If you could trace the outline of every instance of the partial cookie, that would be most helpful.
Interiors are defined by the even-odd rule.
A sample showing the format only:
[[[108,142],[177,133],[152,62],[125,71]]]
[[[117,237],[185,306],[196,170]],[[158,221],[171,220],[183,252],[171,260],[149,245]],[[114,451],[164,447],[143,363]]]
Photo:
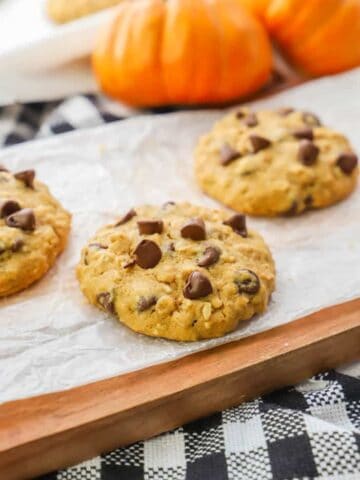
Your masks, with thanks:
[[[321,208],[335,203],[347,197],[356,187],[358,174],[358,160],[346,138],[341,134],[322,125],[317,117],[311,113],[285,109],[270,111],[251,112],[247,109],[242,109],[226,116],[216,124],[211,131],[200,139],[195,152],[195,170],[197,179],[204,192],[238,211],[253,215],[269,216],[298,214],[310,208]]]
[[[247,320],[257,313],[264,312],[274,287],[275,271],[271,253],[261,237],[256,232],[247,230],[244,216],[187,204],[174,204],[170,202],[161,207],[143,206],[130,211],[116,223],[100,229],[83,250],[77,273],[81,289],[91,303],[104,310],[117,316],[119,320],[135,331],[152,336],[184,341],[188,341],[221,336],[235,329],[240,321]]]
[[[45,185],[34,179],[35,175],[33,169],[13,174],[0,165],[0,297],[6,296],[24,289],[43,276],[53,264],[56,258],[65,247],[70,227],[71,217],[51,195]]]
[[[123,0],[51,0],[47,0],[47,11],[50,18],[58,23],[65,23],[96,12],[119,4]]]

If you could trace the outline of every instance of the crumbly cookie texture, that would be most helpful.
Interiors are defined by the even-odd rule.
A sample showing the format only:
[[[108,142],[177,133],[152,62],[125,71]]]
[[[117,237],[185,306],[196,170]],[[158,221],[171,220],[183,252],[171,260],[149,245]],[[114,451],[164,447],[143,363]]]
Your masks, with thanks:
[[[51,0],[47,0],[47,12],[50,18],[57,23],[65,23],[88,15],[96,12],[119,4],[123,0]]]
[[[6,296],[24,289],[43,276],[53,264],[56,258],[65,247],[70,227],[71,217],[51,195],[47,187],[35,179],[35,173],[32,169],[12,174],[0,165],[0,297]]]
[[[187,203],[177,204],[171,202],[160,207],[144,206],[131,210],[116,223],[100,229],[83,250],[77,273],[81,288],[90,303],[118,317],[120,321],[135,331],[152,336],[184,341],[190,341],[221,336],[235,329],[240,321],[249,319],[254,315],[265,311],[275,282],[275,271],[271,253],[259,234],[246,228],[245,216],[191,205]]]
[[[347,197],[356,187],[358,175],[358,160],[346,138],[341,134],[322,125],[319,119],[313,113],[297,111],[290,108],[284,108],[277,111],[260,111],[255,113],[245,108],[226,116],[216,124],[211,131],[200,139],[195,152],[195,171],[198,182],[204,192],[237,211],[249,214],[262,216],[295,215],[309,209],[326,207]]]

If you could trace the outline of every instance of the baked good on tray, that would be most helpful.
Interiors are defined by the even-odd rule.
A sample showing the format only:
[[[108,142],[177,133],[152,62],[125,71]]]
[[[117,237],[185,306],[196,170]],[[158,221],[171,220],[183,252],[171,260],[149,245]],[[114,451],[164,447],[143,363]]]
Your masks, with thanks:
[[[83,249],[77,273],[81,288],[90,303],[118,317],[120,321],[135,331],[152,336],[184,341],[188,341],[221,336],[235,329],[239,322],[265,311],[274,287],[275,271],[271,253],[259,234],[246,228],[245,216],[192,205],[188,203],[176,204],[170,202],[160,207],[142,206],[131,210],[115,223],[101,228]]]
[[[47,0],[47,12],[50,18],[57,23],[65,23],[110,7],[115,6],[123,0],[51,0]]]
[[[56,258],[65,246],[70,228],[71,218],[69,213],[64,210],[58,201],[54,199],[45,185],[35,179],[35,170],[27,170],[12,174],[0,165],[0,297],[6,296],[22,290],[43,276],[54,263]]]
[[[325,207],[340,201],[349,195],[356,186],[358,174],[358,160],[348,141],[342,134],[322,125],[318,117],[311,113],[287,108],[283,108],[276,111],[264,111],[254,112],[244,108],[227,115],[214,125],[212,130],[200,138],[195,153],[195,171],[198,182],[203,191],[225,204],[240,212],[259,216],[293,215],[298,214],[308,209]]]

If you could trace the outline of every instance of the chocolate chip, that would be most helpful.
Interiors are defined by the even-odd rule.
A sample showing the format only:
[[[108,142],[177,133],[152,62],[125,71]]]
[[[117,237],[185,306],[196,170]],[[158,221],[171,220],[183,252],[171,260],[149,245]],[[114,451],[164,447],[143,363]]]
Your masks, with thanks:
[[[0,218],[3,218],[8,216],[20,210],[21,210],[21,208],[17,201],[10,200],[3,200],[5,201],[0,201]]]
[[[249,137],[252,147],[253,154],[267,148],[271,145],[271,141],[263,137],[256,135],[250,135]]]
[[[226,144],[223,144],[220,150],[220,161],[221,165],[226,166],[231,163],[235,160],[241,157],[241,153],[231,147],[228,143],[224,143]]]
[[[189,238],[196,241],[205,240],[206,236],[206,229],[204,221],[200,218],[195,218],[193,219],[192,219],[184,225],[181,229],[181,236],[184,238]]]
[[[320,151],[318,147],[312,142],[308,140],[305,139],[300,141],[300,144],[298,152],[298,160],[306,166],[310,166],[314,164],[316,162],[318,155]]]
[[[283,107],[279,109],[278,108],[277,113],[281,116],[286,116],[294,112],[294,109],[289,107]]]
[[[14,177],[18,180],[22,181],[25,185],[26,187],[34,189],[34,185],[35,171],[33,170],[26,170],[14,174]]]
[[[137,222],[139,231],[140,234],[147,235],[158,233],[162,233],[163,229],[163,221],[161,220],[141,220]]]
[[[6,167],[1,164],[0,165],[0,172],[8,172],[9,171]]]
[[[291,203],[291,204],[289,208],[283,212],[283,215],[286,216],[290,217],[295,215],[297,214],[298,204],[295,200]]]
[[[99,294],[98,294],[96,298],[100,306],[101,306],[107,311],[112,314],[116,313],[115,312],[115,309],[112,297],[110,293],[108,292],[104,292]]]
[[[321,126],[321,122],[319,118],[317,116],[310,112],[303,112],[302,117],[303,121],[308,125],[313,126]]]
[[[5,221],[7,226],[14,228],[18,228],[25,231],[31,231],[35,230],[35,226],[36,222],[34,213],[32,209],[26,208],[14,213],[7,217]]]
[[[4,251],[5,253],[7,249],[4,247],[6,246],[0,245],[0,255],[4,253]]]
[[[157,303],[157,299],[155,296],[145,297],[142,296],[138,301],[137,306],[137,310],[140,312],[146,311]]]
[[[203,267],[207,267],[217,263],[220,257],[221,251],[218,247],[208,246],[205,250],[201,258],[198,260],[197,265]]]
[[[248,269],[242,269],[237,272],[237,276],[235,280],[235,284],[236,284],[238,288],[238,292],[241,293],[251,294],[251,295],[255,294],[259,291],[260,287],[260,282],[259,278],[256,273]]]
[[[183,292],[185,298],[192,299],[196,299],[207,296],[213,292],[212,286],[208,278],[199,271],[193,271],[189,276],[185,285]]]
[[[132,209],[126,213],[115,225],[115,227],[120,226],[128,222],[134,217],[137,215],[136,211],[133,209]]]
[[[256,113],[250,113],[244,118],[243,122],[246,126],[250,127],[254,127],[258,125],[258,120],[256,115],[254,114]]]
[[[21,250],[21,249],[24,245],[24,241],[21,239],[16,239],[11,246],[11,251],[15,253]]]
[[[300,128],[294,131],[293,133],[294,137],[298,138],[299,139],[304,139],[313,140],[314,137],[312,128],[307,127],[303,127],[305,128]]]
[[[356,155],[353,153],[348,152],[350,153],[343,153],[338,156],[336,163],[339,168],[347,175],[351,175],[351,174],[356,167],[358,163],[358,159]]]
[[[108,249],[108,246],[95,242],[94,243],[90,243],[89,246],[90,247],[92,247],[98,249]]]
[[[136,264],[145,269],[154,268],[158,264],[162,257],[162,253],[160,247],[154,242],[150,240],[142,240],[137,246],[134,252]]]
[[[248,236],[247,231],[246,223],[246,219],[245,215],[239,214],[235,214],[232,216],[227,220],[223,222],[223,224],[231,227],[234,232],[240,235],[245,238]]]

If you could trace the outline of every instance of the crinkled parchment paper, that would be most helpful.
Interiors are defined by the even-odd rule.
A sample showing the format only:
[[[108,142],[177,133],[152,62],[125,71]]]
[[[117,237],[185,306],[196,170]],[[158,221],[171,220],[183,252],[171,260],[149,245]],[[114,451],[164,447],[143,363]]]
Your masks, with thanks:
[[[360,296],[360,189],[345,202],[325,210],[306,214],[298,218],[265,220],[248,218],[249,225],[262,233],[271,247],[277,264],[277,289],[267,313],[242,326],[235,332],[222,339],[186,344],[150,338],[136,334],[87,303],[79,291],[74,271],[82,245],[98,227],[113,220],[130,207],[143,203],[161,203],[168,200],[186,200],[211,206],[217,204],[201,194],[194,181],[192,166],[192,150],[199,135],[207,130],[225,112],[203,111],[156,116],[143,116],[91,130],[82,131],[6,150],[0,156],[0,162],[15,170],[35,167],[39,178],[47,183],[53,192],[73,214],[73,226],[69,246],[49,274],[36,285],[22,293],[0,301],[0,402],[64,389],[169,360],[283,324],[321,308]],[[360,153],[360,69],[337,77],[318,80],[258,103],[256,107],[288,105],[315,111],[328,124],[347,134]]]

